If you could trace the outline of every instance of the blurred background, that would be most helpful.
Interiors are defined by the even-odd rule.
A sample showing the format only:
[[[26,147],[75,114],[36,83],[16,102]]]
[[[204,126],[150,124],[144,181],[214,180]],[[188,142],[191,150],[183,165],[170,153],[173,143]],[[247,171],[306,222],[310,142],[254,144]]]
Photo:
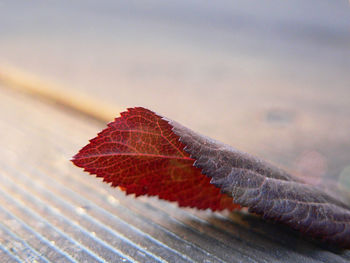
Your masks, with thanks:
[[[18,257],[24,260],[47,258],[53,262],[60,260],[94,262],[126,260],[144,262],[184,261],[221,262],[235,259],[239,262],[269,262],[279,260],[297,262],[344,262],[350,259],[350,253],[332,254],[281,228],[238,213],[229,215],[229,220],[221,215],[177,207],[151,198],[134,200],[74,167],[68,160],[105,126],[105,119],[111,120],[127,107],[144,106],[197,131],[284,167],[314,185],[330,179],[329,187],[350,187],[350,2],[345,0],[218,0],[214,1],[184,0],[169,1],[149,0],[140,1],[42,0],[24,1],[0,0],[0,252],[12,259]],[[27,89],[25,74],[42,81],[40,94],[60,97],[61,105],[50,105],[9,90],[8,72],[13,85]],[[80,94],[91,99],[86,107],[104,116],[102,108],[109,104],[113,113],[97,121],[65,109],[79,102]]]
[[[198,131],[245,150],[282,164],[299,173],[310,173],[309,165],[316,175],[339,176],[350,163],[350,6],[348,1],[315,0],[215,1],[158,1],[154,0],[140,1],[2,1],[0,5],[0,66],[11,66],[36,75],[93,97],[99,102],[114,105],[119,109],[136,106],[143,106],[176,120]]]

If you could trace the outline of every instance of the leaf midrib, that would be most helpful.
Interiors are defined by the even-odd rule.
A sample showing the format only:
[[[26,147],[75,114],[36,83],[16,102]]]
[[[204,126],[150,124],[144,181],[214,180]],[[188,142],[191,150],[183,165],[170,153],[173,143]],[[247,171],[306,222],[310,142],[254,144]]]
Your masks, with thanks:
[[[82,160],[92,158],[104,157],[121,156],[137,156],[155,158],[176,159],[183,160],[189,160],[193,161],[195,160],[189,157],[177,156],[164,155],[143,153],[103,153],[101,154],[85,155],[81,157],[73,158],[76,160]]]

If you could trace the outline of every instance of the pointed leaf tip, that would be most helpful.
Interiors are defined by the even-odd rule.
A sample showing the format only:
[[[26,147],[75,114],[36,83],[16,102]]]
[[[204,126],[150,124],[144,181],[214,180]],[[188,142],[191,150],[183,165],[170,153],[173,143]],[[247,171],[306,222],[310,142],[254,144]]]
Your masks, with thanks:
[[[232,210],[240,207],[234,204],[232,198],[224,194],[220,193],[220,189],[211,184],[209,178],[201,174],[199,170],[193,166],[194,160],[183,150],[184,146],[179,140],[178,136],[172,132],[172,126],[160,116],[150,110],[140,107],[128,109],[112,122],[94,138],[73,157],[72,162],[86,171],[99,177],[103,177],[104,181],[123,188],[127,194],[156,196],[169,201],[176,201],[181,206],[195,207],[201,209],[221,210],[226,209]]]

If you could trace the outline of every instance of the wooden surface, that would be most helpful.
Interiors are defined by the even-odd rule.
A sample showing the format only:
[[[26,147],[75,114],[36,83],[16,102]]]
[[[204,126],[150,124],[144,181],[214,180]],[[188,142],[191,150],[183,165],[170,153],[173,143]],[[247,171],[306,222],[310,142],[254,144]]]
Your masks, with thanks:
[[[0,93],[1,131],[0,194],[1,214],[0,232],[1,242],[1,258],[8,262],[24,261],[53,262],[119,262],[123,261],[154,262],[343,262],[350,260],[350,252],[329,248],[306,240],[295,233],[281,226],[265,222],[256,217],[240,212],[230,214],[179,208],[174,204],[160,201],[155,198],[140,198],[136,199],[108,186],[97,179],[84,173],[69,162],[70,157],[91,137],[105,125],[61,106],[40,101],[2,87]]]
[[[279,165],[315,184],[328,180],[330,187],[339,186],[348,191],[350,187],[350,7],[348,1],[309,0],[263,1],[170,1],[146,0],[142,4],[131,1],[34,1],[29,4],[6,0],[0,3],[0,242],[1,262],[104,262],[137,261],[142,262],[350,262],[350,251],[341,251],[306,240],[292,231],[243,212],[222,214],[185,209],[153,198],[138,198],[128,197],[73,166],[69,159],[125,107],[145,106],[202,133]]]
[[[283,4],[277,0],[238,0],[234,2],[225,0],[211,1],[184,0],[165,2],[157,0],[148,0],[143,3],[116,1],[56,1],[52,3],[42,0],[36,0],[32,5],[9,0],[1,1],[0,16],[0,68],[7,69],[9,65],[63,87],[69,91],[95,98],[100,103],[89,107],[98,112],[100,105],[108,104],[114,106],[110,119],[127,107],[142,106],[149,108],[209,136],[287,167],[299,173],[305,173],[301,160],[318,158],[326,161],[315,175],[339,177],[350,163],[350,142],[348,138],[350,123],[350,8],[348,1],[310,0],[286,0]]]

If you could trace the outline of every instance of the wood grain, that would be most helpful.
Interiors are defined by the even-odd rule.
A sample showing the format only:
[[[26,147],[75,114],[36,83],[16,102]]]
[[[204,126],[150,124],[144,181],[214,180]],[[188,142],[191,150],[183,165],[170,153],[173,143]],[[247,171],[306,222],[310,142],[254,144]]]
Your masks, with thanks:
[[[2,88],[0,95],[1,128],[0,133],[2,147],[0,151],[1,158],[0,167],[1,172],[0,197],[2,224],[11,233],[1,245],[4,251],[10,251],[10,255],[24,259],[24,255],[17,252],[15,239],[9,237],[15,235],[20,239],[44,261],[103,261],[117,262],[121,260],[145,262],[279,262],[347,262],[350,258],[349,251],[341,251],[305,240],[296,233],[278,225],[263,222],[259,219],[244,213],[223,214],[204,212],[188,209],[180,209],[175,205],[152,199],[135,200],[86,175],[72,166],[68,160],[76,151],[83,144],[104,125],[100,122],[42,102]]]

